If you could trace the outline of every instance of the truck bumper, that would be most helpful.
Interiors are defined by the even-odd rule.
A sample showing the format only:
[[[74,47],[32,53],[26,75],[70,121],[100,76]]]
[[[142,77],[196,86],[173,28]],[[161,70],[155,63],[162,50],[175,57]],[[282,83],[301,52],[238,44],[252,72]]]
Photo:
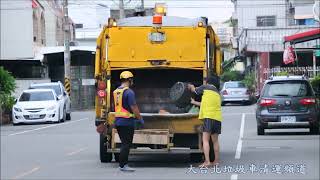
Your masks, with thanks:
[[[199,153],[203,153],[203,151],[199,149],[193,149],[182,147],[172,147],[168,149],[159,149],[141,148],[131,149],[130,152],[130,154],[182,154]],[[116,149],[108,149],[108,152],[111,153],[120,153],[120,149],[118,148],[114,148]]]

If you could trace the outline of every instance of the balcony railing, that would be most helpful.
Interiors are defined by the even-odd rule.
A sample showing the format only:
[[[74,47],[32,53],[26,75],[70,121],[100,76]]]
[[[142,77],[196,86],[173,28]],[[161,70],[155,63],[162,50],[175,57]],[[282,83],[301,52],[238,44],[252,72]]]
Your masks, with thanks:
[[[276,75],[282,74],[282,72],[286,73],[289,75],[304,75],[310,78],[314,78],[315,76],[320,75],[320,66],[316,66],[315,68],[311,66],[306,66],[308,67],[280,67],[274,68],[268,69],[270,68],[264,68],[264,72],[263,70],[264,75],[264,79],[269,79],[269,77],[274,76],[278,76]]]

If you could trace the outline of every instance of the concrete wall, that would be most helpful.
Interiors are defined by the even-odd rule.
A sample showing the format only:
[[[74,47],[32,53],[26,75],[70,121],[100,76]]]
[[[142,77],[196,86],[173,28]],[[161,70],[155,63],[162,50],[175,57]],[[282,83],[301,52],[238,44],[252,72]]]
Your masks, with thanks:
[[[285,27],[286,23],[285,16],[286,18],[286,11],[285,0],[237,0],[236,6],[237,10],[236,11],[236,15],[238,19],[238,24],[239,28],[256,28],[257,26],[257,16],[276,16],[276,27]]]
[[[248,29],[247,31],[247,35],[242,37],[242,41],[239,43],[242,43],[242,47],[246,46],[248,51],[259,52],[279,52],[284,50],[284,46],[283,42],[285,36],[289,36],[298,33],[308,31],[314,29],[315,29],[320,26],[314,25],[316,26],[292,26],[285,28],[275,28],[253,29]],[[317,43],[316,39],[312,41],[310,41],[302,43],[297,44],[295,47],[300,48],[309,48],[315,46]]]
[[[32,1],[28,0],[11,0],[9,1],[5,0],[1,0],[1,34],[1,53],[0,59],[10,59],[33,58],[33,51],[32,47],[33,41],[33,28],[32,13],[32,9],[31,5]]]

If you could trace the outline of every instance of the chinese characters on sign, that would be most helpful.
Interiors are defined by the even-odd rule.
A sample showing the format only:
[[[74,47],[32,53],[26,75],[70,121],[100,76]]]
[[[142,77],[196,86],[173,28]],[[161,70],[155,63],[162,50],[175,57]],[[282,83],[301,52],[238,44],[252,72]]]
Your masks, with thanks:
[[[186,173],[189,174],[217,174],[227,173],[248,174],[280,174],[278,175],[285,174],[300,174],[305,175],[306,173],[306,165],[304,164],[270,164],[272,165],[264,164],[260,165],[254,164],[252,163],[247,166],[243,165],[238,165],[232,166],[228,165],[222,166],[216,166],[218,165],[209,168],[207,167],[193,167],[191,164]]]

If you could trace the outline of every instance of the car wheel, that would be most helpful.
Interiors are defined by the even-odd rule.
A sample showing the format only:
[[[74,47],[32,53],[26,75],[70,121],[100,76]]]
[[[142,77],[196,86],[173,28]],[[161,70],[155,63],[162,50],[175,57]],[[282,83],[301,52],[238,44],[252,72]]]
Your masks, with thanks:
[[[265,129],[262,127],[261,126],[257,126],[257,134],[260,135],[265,135]]]
[[[223,102],[222,101],[221,106],[225,106],[225,104],[227,103]]]
[[[63,116],[61,120],[59,121],[64,122],[66,121],[66,111],[64,107],[63,112]]]
[[[100,161],[103,163],[111,162],[112,160],[112,153],[108,153],[107,150],[106,142],[107,143],[109,143],[105,140],[107,139],[103,136],[105,135],[100,134],[100,152],[99,150],[100,154]]]
[[[67,113],[66,116],[66,120],[71,120],[71,113]]]

